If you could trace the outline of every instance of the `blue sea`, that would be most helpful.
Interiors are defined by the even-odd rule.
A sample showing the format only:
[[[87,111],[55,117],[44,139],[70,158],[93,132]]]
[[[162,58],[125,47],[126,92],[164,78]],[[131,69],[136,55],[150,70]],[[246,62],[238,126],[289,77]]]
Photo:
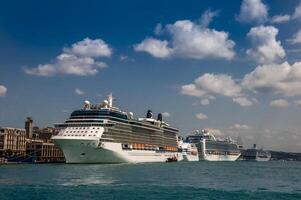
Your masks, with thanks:
[[[274,199],[288,199],[286,200],[296,199],[301,200],[301,162],[295,162],[272,161],[268,162],[190,162],[168,163],[136,164],[93,165],[89,164],[82,165],[74,164],[36,164],[0,165],[0,200],[13,199],[53,199],[57,200],[62,199],[66,200],[89,199],[128,199],[132,200],[159,199],[166,200],[173,199],[185,199],[189,200],[194,199],[235,199],[239,200],[250,199]]]

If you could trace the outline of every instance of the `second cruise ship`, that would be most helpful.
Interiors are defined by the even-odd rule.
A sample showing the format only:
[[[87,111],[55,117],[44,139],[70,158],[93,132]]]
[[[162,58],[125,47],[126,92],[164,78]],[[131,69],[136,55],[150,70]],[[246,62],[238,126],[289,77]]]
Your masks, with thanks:
[[[188,143],[195,143],[198,149],[199,160],[214,161],[236,161],[239,157],[241,154],[237,144],[230,138],[228,138],[224,140],[220,140],[216,139],[214,135],[207,130],[202,130],[200,134],[199,130],[195,135],[188,136],[186,139]]]
[[[158,114],[158,118],[154,120],[152,111],[148,110],[146,118],[141,118],[135,119],[132,113],[123,111],[113,105],[113,97],[109,94],[108,99],[97,105],[91,105],[90,101],[85,101],[83,108],[72,112],[70,118],[61,124],[55,124],[59,131],[58,135],[52,137],[53,142],[61,148],[65,156],[67,163],[118,163],[129,162],[133,163],[146,162],[165,162],[171,158],[178,158],[177,140],[178,136],[178,129],[171,126],[162,120],[162,114]]]

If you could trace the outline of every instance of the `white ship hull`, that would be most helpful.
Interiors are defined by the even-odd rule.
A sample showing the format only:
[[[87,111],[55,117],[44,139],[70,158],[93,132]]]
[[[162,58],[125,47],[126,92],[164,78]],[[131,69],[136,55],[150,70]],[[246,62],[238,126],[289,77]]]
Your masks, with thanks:
[[[86,138],[78,137],[80,138],[61,136],[54,136],[52,139],[54,143],[60,147],[65,155],[66,163],[135,163],[158,162],[166,162],[168,158],[176,156],[180,161],[181,159],[177,152],[171,152],[148,150],[128,150],[122,149],[121,143],[105,142],[99,142],[99,138]]]
[[[199,161],[199,156],[197,155],[195,155],[183,153],[182,155],[183,159],[183,161],[193,162],[194,161]]]
[[[198,155],[200,155],[200,160],[211,161],[235,161],[240,157],[241,153],[229,154],[222,151],[222,154],[216,154],[208,152],[206,148],[207,148],[206,139],[203,139],[202,144],[202,153]]]
[[[202,156],[202,160],[211,161],[235,161],[239,158],[240,154],[236,155],[217,155],[207,154],[204,156]]]

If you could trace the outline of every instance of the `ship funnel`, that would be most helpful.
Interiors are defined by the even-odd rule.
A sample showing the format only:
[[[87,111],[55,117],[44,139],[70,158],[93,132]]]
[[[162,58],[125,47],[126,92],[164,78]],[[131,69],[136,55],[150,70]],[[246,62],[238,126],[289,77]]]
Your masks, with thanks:
[[[163,120],[163,118],[162,113],[159,113],[157,117],[157,120],[162,122]]]
[[[152,118],[153,116],[153,114],[151,110],[148,110],[147,113],[146,118]]]

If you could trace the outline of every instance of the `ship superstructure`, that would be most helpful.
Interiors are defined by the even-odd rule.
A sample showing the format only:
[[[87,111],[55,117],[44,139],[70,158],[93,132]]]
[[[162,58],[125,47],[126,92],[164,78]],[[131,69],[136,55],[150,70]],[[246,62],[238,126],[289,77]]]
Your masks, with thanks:
[[[188,142],[183,141],[183,139],[179,139],[178,149],[182,156],[183,161],[199,161],[198,150],[196,146],[196,144]]]
[[[60,129],[58,135],[52,137],[52,140],[61,148],[64,153],[67,163],[115,163],[130,162],[134,163],[145,162],[164,162],[169,158],[178,156],[177,150],[177,139],[178,129],[170,126],[162,120],[162,114],[158,113],[158,118],[154,119],[150,110],[148,110],[146,118],[141,118],[135,119],[132,112],[125,112],[114,106],[113,105],[113,97],[109,94],[108,99],[97,105],[91,105],[90,101],[85,101],[82,109],[72,112],[70,118],[61,124],[56,124],[56,127]]]
[[[241,154],[240,150],[238,149],[238,145],[229,137],[224,140],[216,139],[216,138],[212,133],[207,130],[202,130],[201,132],[197,131],[198,132],[194,135],[188,136],[186,139],[187,142],[194,143],[196,144],[198,150],[199,160],[214,161],[234,161],[238,159]]]

